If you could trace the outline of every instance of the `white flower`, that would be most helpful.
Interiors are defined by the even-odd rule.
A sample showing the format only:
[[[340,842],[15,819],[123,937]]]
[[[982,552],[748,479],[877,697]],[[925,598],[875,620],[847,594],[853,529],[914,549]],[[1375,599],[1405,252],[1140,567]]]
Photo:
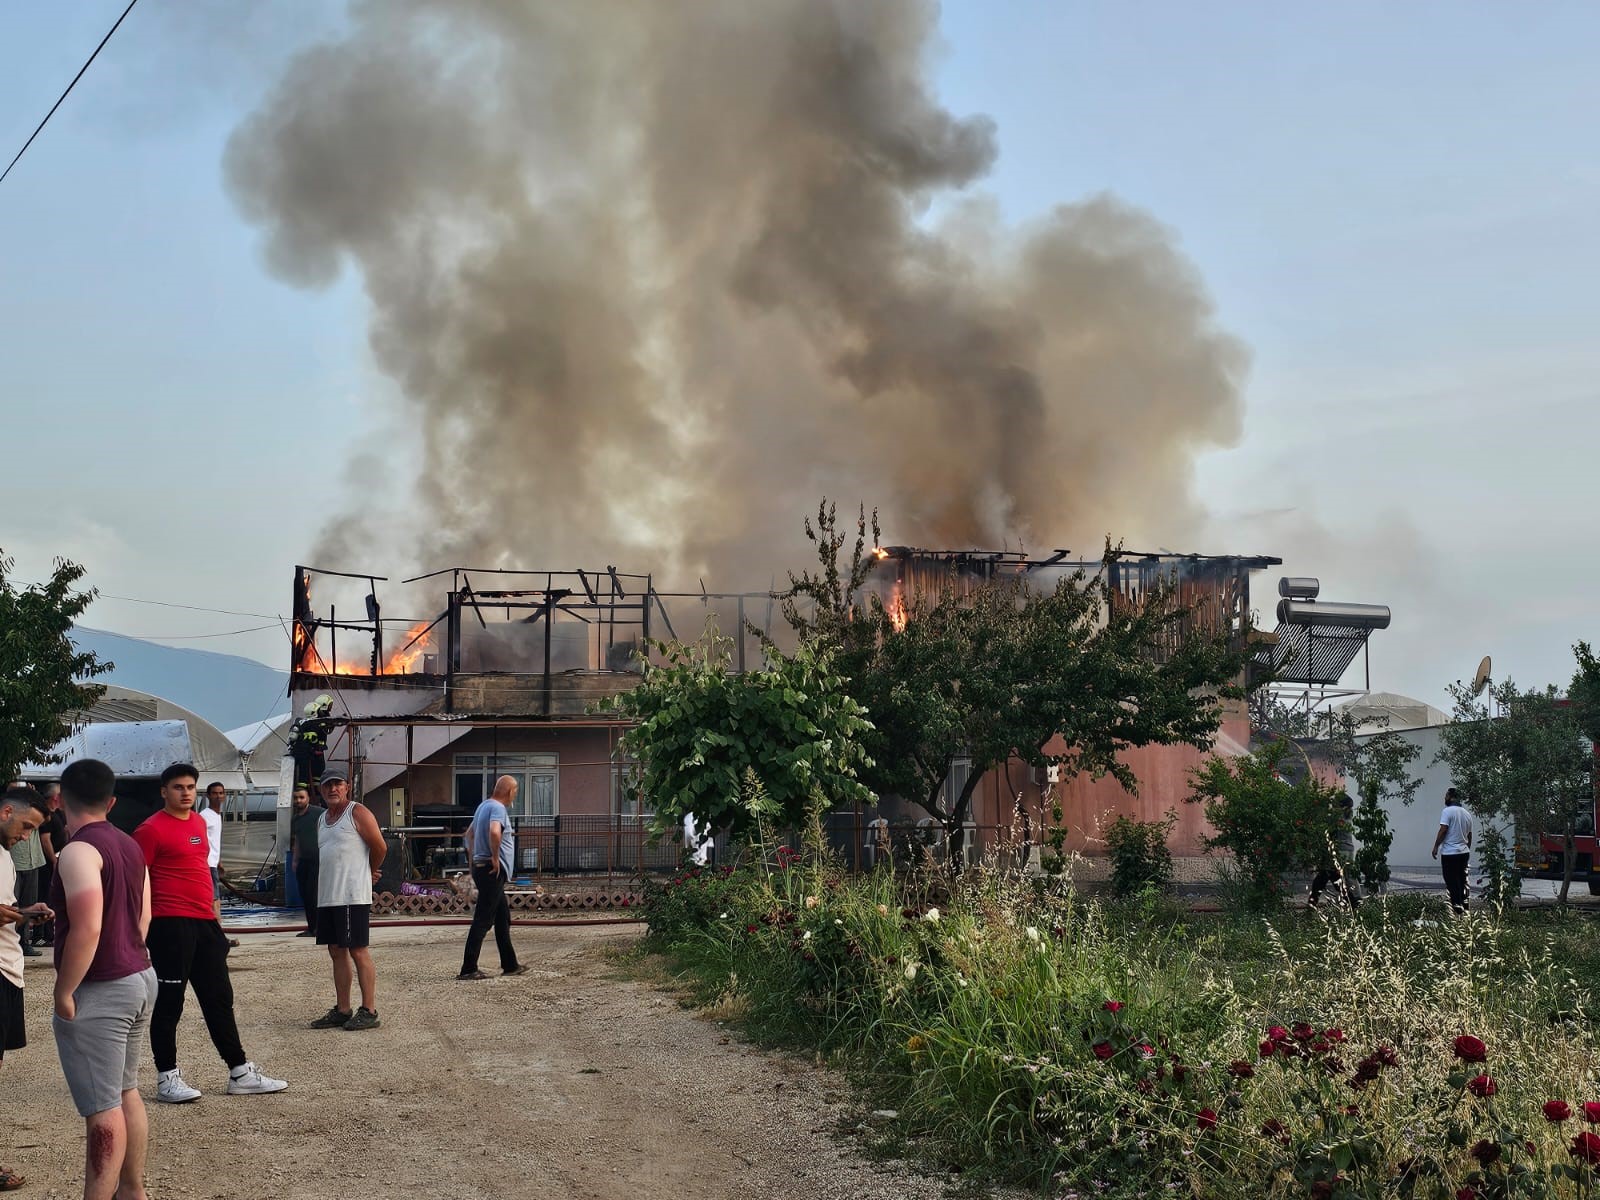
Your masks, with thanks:
[[[1041,937],[1039,930],[1035,927],[1029,925],[1024,931],[1027,938],[1031,941],[1036,943],[1040,941]]]
[[[843,919],[835,918],[833,923],[837,926],[843,926]]]
[[[936,907],[932,907],[926,913],[924,919],[929,922],[936,923],[940,920],[940,910]]]
[[[882,916],[887,916],[889,911],[887,905],[881,903],[877,905],[878,914]]]
[[[967,988],[969,986],[967,980],[963,977],[958,977],[958,985],[963,988]]]
[[[808,895],[805,899],[805,908],[810,909],[815,908],[819,902],[817,895]]]
[[[906,963],[904,970],[904,977],[908,980],[914,980],[918,971],[918,965],[913,959]]]
[[[719,915],[719,919],[725,920],[728,919],[728,912],[723,912]]]
[[[812,932],[808,930],[803,933],[802,937],[802,941],[810,940],[812,936]]]

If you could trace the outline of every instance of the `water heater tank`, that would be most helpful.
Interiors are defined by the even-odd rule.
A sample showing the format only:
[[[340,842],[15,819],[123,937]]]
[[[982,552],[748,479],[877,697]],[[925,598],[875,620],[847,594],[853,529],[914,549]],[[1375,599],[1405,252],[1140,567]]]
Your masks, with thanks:
[[[1318,579],[1313,577],[1281,577],[1278,588],[1280,597],[1296,600],[1314,600],[1320,592],[1320,584]]]
[[[1277,605],[1277,619],[1282,624],[1312,627],[1329,627],[1334,626],[1372,630],[1388,628],[1392,617],[1388,606],[1347,603],[1304,601],[1284,598]]]

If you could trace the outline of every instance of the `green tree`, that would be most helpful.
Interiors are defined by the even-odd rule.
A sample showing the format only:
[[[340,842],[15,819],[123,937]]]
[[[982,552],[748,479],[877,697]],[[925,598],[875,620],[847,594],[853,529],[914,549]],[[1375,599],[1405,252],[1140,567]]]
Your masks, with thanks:
[[[1387,728],[1371,734],[1358,734],[1356,719],[1349,712],[1337,710],[1316,714],[1312,727],[1322,753],[1347,781],[1354,784],[1358,801],[1352,824],[1359,843],[1353,863],[1364,887],[1372,891],[1382,886],[1390,877],[1387,860],[1393,836],[1385,805],[1394,802],[1409,805],[1414,801],[1423,779],[1410,774],[1410,766],[1420,755],[1420,749],[1413,743]]]
[[[905,620],[891,620],[878,596],[861,594],[873,570],[865,514],[860,518],[848,569],[840,569],[839,556],[849,539],[839,534],[832,509],[823,504],[816,529],[806,527],[818,549],[821,571],[792,578],[793,595],[811,600],[809,609],[787,604],[784,615],[805,641],[837,646],[850,693],[870,715],[874,728],[867,746],[874,764],[863,777],[875,791],[911,799],[942,824],[957,863],[973,795],[987,772],[1014,757],[1034,766],[1058,764],[1064,780],[1080,773],[1110,775],[1135,794],[1138,781],[1119,755],[1130,747],[1154,744],[1209,746],[1222,718],[1221,699],[1240,694],[1234,685],[1243,668],[1242,648],[1225,637],[1182,632],[1188,613],[1169,590],[1153,589],[1138,606],[1113,604],[1105,572],[1077,572],[1046,592],[1034,591],[1026,578],[991,582],[970,591],[904,597]],[[964,783],[953,795],[946,787],[954,761],[964,756],[971,766]]]
[[[60,761],[49,756],[50,749],[70,733],[72,716],[89,708],[104,692],[103,687],[78,682],[108,672],[114,664],[99,661],[93,653],[79,652],[68,639],[71,628],[95,597],[95,590],[76,591],[73,586],[85,574],[82,566],[58,559],[48,581],[18,590],[11,577],[15,562],[0,553],[0,783],[12,779],[22,763]]]
[[[1292,748],[1288,740],[1279,740],[1254,753],[1237,756],[1212,755],[1191,773],[1190,803],[1200,803],[1215,832],[1205,838],[1206,849],[1230,852],[1245,884],[1244,900],[1252,907],[1275,907],[1285,898],[1289,873],[1317,870],[1329,863],[1330,847],[1343,816],[1344,789],[1320,783],[1310,770],[1297,772],[1291,781],[1281,768]]]
[[[731,671],[730,643],[710,630],[701,644],[651,643],[666,660],[661,666],[647,666],[639,687],[608,700],[603,707],[636,723],[621,737],[624,751],[637,762],[642,793],[655,815],[655,832],[668,832],[688,813],[712,827],[742,833],[752,817],[741,799],[749,775],[758,781],[780,824],[798,826],[815,796],[828,808],[847,802],[876,802],[859,775],[871,765],[860,740],[872,728],[862,709],[847,693],[827,647],[803,645],[791,656],[773,656],[765,669],[741,674]]]
[[[1564,849],[1560,902],[1567,900],[1576,860],[1575,833],[1578,819],[1593,810],[1593,743],[1584,735],[1580,705],[1569,702],[1553,687],[1523,691],[1510,679],[1491,686],[1489,694],[1499,714],[1491,719],[1489,707],[1464,684],[1450,686],[1455,719],[1441,730],[1441,748],[1435,760],[1445,762],[1475,815],[1511,820],[1518,837],[1536,839],[1546,834],[1560,834]]]

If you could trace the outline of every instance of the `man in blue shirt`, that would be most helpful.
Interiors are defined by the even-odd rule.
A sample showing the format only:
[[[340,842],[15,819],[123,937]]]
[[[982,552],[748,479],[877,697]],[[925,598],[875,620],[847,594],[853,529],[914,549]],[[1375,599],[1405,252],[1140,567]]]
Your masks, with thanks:
[[[480,803],[469,827],[466,839],[472,861],[471,872],[477,891],[476,905],[466,944],[459,980],[483,980],[488,976],[478,968],[478,960],[486,933],[493,926],[503,974],[509,976],[524,974],[528,967],[519,965],[511,939],[509,906],[505,893],[505,885],[514,868],[514,833],[508,806],[515,801],[519,783],[513,776],[501,776],[496,782],[492,795]]]

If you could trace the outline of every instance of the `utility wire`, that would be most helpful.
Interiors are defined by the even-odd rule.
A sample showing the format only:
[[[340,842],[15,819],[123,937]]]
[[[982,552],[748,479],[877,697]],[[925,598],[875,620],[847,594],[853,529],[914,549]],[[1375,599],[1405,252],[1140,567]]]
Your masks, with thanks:
[[[136,4],[138,0],[130,0],[129,4],[61,95],[0,176],[0,183],[2,183],[48,122],[89,67]]]
[[[233,610],[226,610],[148,599],[123,596],[100,592],[98,598],[194,611],[281,621],[285,618],[280,614],[270,614]]]
[[[132,640],[151,641],[196,640],[234,636],[266,630],[279,628],[278,624],[267,624],[244,629],[195,635],[129,635],[115,631],[105,630],[99,631],[113,636]]]

